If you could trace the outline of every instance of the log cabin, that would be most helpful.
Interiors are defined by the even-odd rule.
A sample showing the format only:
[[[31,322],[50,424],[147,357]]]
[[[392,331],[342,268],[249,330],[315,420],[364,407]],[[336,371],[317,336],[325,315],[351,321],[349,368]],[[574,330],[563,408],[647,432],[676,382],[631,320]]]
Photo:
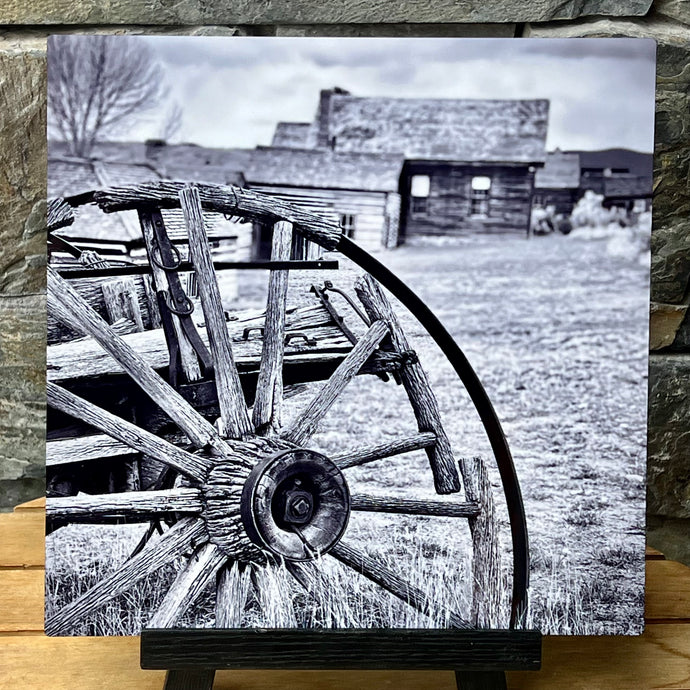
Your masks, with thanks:
[[[400,210],[399,181],[404,162],[401,154],[338,153],[328,149],[306,149],[273,146],[255,148],[244,174],[248,187],[300,205],[339,222],[345,234],[369,251],[397,246],[398,241],[399,214]],[[269,257],[271,227],[258,226],[255,232],[255,246],[254,253],[257,258]]]
[[[322,90],[315,120],[310,123],[281,122],[276,126],[273,147],[324,150],[339,154],[367,154],[371,156],[402,156],[403,164],[397,183],[400,205],[400,221],[395,243],[400,244],[413,236],[482,233],[524,233],[528,231],[535,171],[544,164],[549,104],[548,100],[486,100],[356,97],[341,89]],[[389,227],[387,235],[379,237],[379,246],[391,246],[394,234]]]

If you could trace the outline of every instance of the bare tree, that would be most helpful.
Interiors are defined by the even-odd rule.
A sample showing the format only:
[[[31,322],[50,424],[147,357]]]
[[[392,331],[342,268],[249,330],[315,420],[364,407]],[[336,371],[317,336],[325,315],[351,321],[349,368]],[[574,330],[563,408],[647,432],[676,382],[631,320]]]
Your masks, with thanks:
[[[182,108],[178,102],[174,101],[167,110],[160,128],[160,138],[169,143],[173,141],[179,134],[182,127],[183,117],[184,113]]]
[[[48,101],[48,125],[51,132],[68,142],[70,153],[77,156],[89,156],[95,142],[133,125],[159,107],[166,96],[164,73],[147,44],[139,38],[120,36],[60,36],[50,36],[49,48]]]

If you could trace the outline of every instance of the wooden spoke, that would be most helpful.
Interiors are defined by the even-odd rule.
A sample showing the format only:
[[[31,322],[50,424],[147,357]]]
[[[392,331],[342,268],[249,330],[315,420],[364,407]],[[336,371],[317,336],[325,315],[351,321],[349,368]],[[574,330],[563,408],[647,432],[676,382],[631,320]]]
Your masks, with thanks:
[[[331,456],[331,460],[341,469],[361,465],[381,459],[433,446],[436,442],[436,435],[430,432],[425,432],[406,438],[388,442],[373,446],[364,446]]]
[[[479,515],[480,511],[479,503],[473,502],[449,502],[429,500],[418,500],[360,494],[352,494],[351,499],[351,510],[417,515],[471,518]]]
[[[212,425],[202,416],[176,391],[159,376],[88,304],[52,267],[48,267],[48,310],[53,316],[72,328],[93,337],[123,368],[132,378],[151,398],[187,435],[193,443],[202,448],[210,445],[217,453],[224,454],[227,448]]]
[[[237,562],[224,566],[218,574],[217,581],[216,612],[215,628],[237,628],[241,627],[244,610],[251,587],[250,569]]]
[[[149,627],[158,628],[166,628],[173,627],[190,605],[196,601],[216,575],[219,570],[227,560],[227,556],[215,545],[209,542],[196,549],[185,566],[178,574],[159,607],[149,622]]]
[[[133,450],[150,456],[176,469],[189,477],[200,481],[204,480],[210,467],[210,461],[204,457],[190,453],[93,404],[55,384],[47,382],[47,401],[50,406],[85,422],[127,445]]]
[[[421,590],[411,585],[395,573],[356,548],[346,544],[341,541],[328,552],[339,561],[363,575],[425,615],[431,615],[427,597]],[[453,627],[465,629],[473,628],[470,623],[454,612],[450,612],[449,621]]]
[[[257,433],[262,435],[277,431],[281,424],[281,408],[283,392],[283,362],[287,296],[289,270],[271,270],[268,289],[263,345],[253,412],[253,423]],[[290,260],[293,234],[292,224],[280,221],[274,225],[271,258],[275,261]]]
[[[419,362],[412,359],[400,368],[400,376],[418,423],[418,427],[421,432],[432,432],[437,436],[436,444],[426,447],[437,493],[446,494],[459,491],[461,486],[457,467],[449,440],[442,425],[438,403],[429,383],[428,377]],[[368,274],[358,279],[355,289],[370,318],[383,320],[388,326],[393,348],[398,353],[410,352],[410,345],[390,304],[376,280]]]
[[[282,438],[299,445],[303,444],[315,433],[319,423],[335,402],[340,394],[376,349],[389,330],[383,321],[374,321],[366,334],[362,337],[309,404],[306,409],[288,429],[281,433]]]
[[[167,513],[178,513],[199,514],[202,510],[201,492],[193,488],[176,488],[167,490],[147,491],[135,491],[119,493],[93,495],[83,494],[75,496],[48,498],[46,502],[46,516],[54,520],[66,520],[71,523],[88,522],[105,522],[120,518],[132,518],[142,521]]]
[[[234,359],[212,257],[204,222],[198,189],[192,185],[187,185],[180,190],[179,197],[188,232],[190,256],[195,267],[200,299],[205,319],[211,353],[213,358],[217,391],[221,416],[221,433],[224,437],[243,438],[249,435],[252,431],[238,372]]]
[[[72,463],[103,459],[110,459],[132,455],[136,451],[128,445],[117,440],[107,435],[95,434],[90,436],[86,436],[46,442],[46,466],[50,467]]]
[[[140,580],[179,557],[194,544],[198,544],[205,540],[205,530],[203,521],[196,518],[184,518],[159,538],[146,544],[139,554],[128,560],[114,572],[45,621],[45,630],[48,635],[57,635],[69,632],[70,627],[86,616],[94,612],[106,603],[127,590]]]

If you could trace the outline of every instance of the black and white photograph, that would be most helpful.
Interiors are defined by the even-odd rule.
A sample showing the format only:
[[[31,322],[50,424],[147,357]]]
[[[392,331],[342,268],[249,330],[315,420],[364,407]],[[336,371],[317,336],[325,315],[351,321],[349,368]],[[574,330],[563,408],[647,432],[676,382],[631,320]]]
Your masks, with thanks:
[[[649,296],[656,43],[647,39],[517,39],[114,36],[63,34],[48,40],[47,475],[45,629],[50,636],[139,635],[144,628],[351,629],[537,629],[546,635],[636,635],[643,632]]]

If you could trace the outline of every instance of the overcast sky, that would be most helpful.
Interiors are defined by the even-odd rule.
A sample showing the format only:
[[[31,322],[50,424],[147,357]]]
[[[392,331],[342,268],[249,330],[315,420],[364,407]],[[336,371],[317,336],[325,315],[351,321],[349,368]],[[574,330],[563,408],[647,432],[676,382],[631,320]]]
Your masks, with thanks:
[[[624,147],[644,151],[653,150],[655,43],[646,39],[421,39],[193,37],[145,37],[168,71],[172,92],[184,108],[183,126],[179,139],[213,147],[252,147],[270,142],[277,121],[311,121],[315,113],[320,89],[338,86],[360,96],[460,98],[545,98],[551,100],[547,149],[589,149]],[[128,134],[130,138],[155,136],[155,126],[141,126]]]

